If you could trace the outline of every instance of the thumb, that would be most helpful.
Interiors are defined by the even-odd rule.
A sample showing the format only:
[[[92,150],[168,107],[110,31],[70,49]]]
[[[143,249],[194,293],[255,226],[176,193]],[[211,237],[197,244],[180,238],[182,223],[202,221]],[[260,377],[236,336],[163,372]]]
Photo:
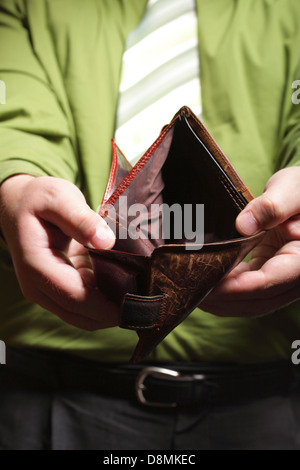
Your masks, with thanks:
[[[278,172],[268,181],[265,191],[261,196],[251,201],[239,215],[236,220],[236,228],[242,235],[249,236],[261,230],[270,229],[276,227],[295,215],[300,212],[299,175],[297,179],[294,174],[286,169]]]
[[[76,186],[69,182],[55,178],[49,178],[46,185],[43,180],[43,187],[46,192],[46,197],[40,197],[36,205],[36,215],[55,225],[66,235],[74,239],[81,244],[90,247],[88,248],[105,249],[112,248],[115,242],[115,236],[113,232],[102,217],[91,209],[86,202],[82,193]],[[42,177],[36,179],[36,183],[32,183],[37,185]]]

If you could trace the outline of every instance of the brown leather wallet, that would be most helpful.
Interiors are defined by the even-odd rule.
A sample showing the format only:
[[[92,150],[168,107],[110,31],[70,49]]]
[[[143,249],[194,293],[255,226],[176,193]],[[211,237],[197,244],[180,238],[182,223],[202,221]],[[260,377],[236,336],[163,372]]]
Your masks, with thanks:
[[[116,234],[116,243],[112,250],[97,250],[89,249],[99,289],[105,293],[107,297],[118,305],[120,316],[119,325],[123,328],[135,330],[140,337],[130,362],[140,362],[179,324],[192,312],[219,281],[243,259],[262,239],[264,232],[248,237],[242,237],[235,228],[236,217],[253,197],[251,193],[207,130],[188,107],[182,107],[174,117],[170,124],[164,127],[158,138],[133,168],[113,141],[113,161],[108,183],[99,212]]]

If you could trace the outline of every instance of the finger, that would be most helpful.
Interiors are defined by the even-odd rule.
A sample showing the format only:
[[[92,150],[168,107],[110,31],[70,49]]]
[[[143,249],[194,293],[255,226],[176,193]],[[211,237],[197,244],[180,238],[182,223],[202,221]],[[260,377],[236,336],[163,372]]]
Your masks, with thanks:
[[[238,276],[240,274],[246,271],[249,271],[249,263],[245,262],[241,262],[230,272],[228,273],[224,279],[227,279]],[[222,280],[221,282],[223,282]]]
[[[269,300],[288,291],[297,287],[299,292],[299,272],[297,248],[293,247],[294,243],[281,249],[276,256],[266,262],[259,270],[253,271],[246,271],[234,277],[226,279],[215,288],[214,294],[226,295],[236,299],[242,299],[248,301],[255,299],[262,300]]]
[[[217,294],[213,292],[203,300],[199,306],[202,310],[221,317],[242,317],[257,318],[274,312],[294,302],[299,296],[299,287],[297,286],[289,289],[285,292],[277,295],[273,295],[271,299],[259,298],[242,298],[228,297],[227,295]]]
[[[76,241],[77,240],[72,239],[66,251],[66,255],[70,260],[75,268],[75,269],[86,268],[92,269],[93,266],[87,249],[82,245]]]
[[[287,241],[298,240],[300,240],[300,215],[299,215],[292,217],[281,225],[280,228],[281,233],[282,233]]]
[[[251,201],[244,210],[237,218],[236,223],[237,230],[242,234],[246,236],[251,235],[262,229],[270,229],[279,225],[300,212],[300,168],[295,167],[282,170],[275,174],[266,185],[266,189],[263,195]]]
[[[30,217],[30,223],[26,223],[27,228],[26,235],[30,241],[34,233],[36,237],[36,244],[29,243],[22,255],[21,261],[14,251],[14,263],[17,276],[24,296],[32,302],[39,303],[39,298],[35,298],[37,290],[42,292],[64,310],[80,315],[85,316],[93,320],[98,320],[107,312],[111,312],[114,324],[118,325],[118,310],[116,305],[112,302],[108,301],[100,291],[93,288],[88,288],[86,284],[83,280],[78,270],[76,270],[64,252],[48,246],[44,241],[44,230],[40,231],[41,225],[38,219],[31,215]],[[76,247],[75,242],[72,242],[69,247]],[[82,251],[85,248],[80,247]]]
[[[83,268],[79,268],[78,271],[83,280],[87,287],[96,289],[97,287],[97,283],[94,272],[92,269]]]
[[[35,297],[37,291],[42,293],[53,301],[55,305],[62,309],[88,318],[96,321],[100,321],[103,315],[105,319],[109,312],[109,318],[110,326],[116,326],[118,323],[118,309],[116,305],[110,301],[98,290],[87,287],[80,274],[74,267],[66,263],[60,252],[48,249],[50,250],[40,250],[36,253],[31,253],[31,265],[29,273],[21,273],[22,285],[22,289],[26,298],[35,303],[39,303],[39,298]],[[31,286],[36,286],[35,291]],[[31,281],[27,283],[26,279]]]
[[[80,243],[87,246],[100,249],[107,249],[113,247],[115,240],[115,236],[102,217],[91,209],[87,204],[83,195],[79,189],[70,182],[47,177],[47,184],[42,185],[43,176],[31,182],[31,195],[34,193],[33,186],[38,184],[40,190],[36,192],[37,196],[33,204],[35,215],[50,222],[61,229],[63,233],[76,240]]]
[[[261,243],[256,246],[253,250],[251,254],[251,258],[249,263],[249,267],[251,271],[258,270],[270,259],[274,257],[278,252],[278,248],[283,246],[285,244],[285,240],[282,236],[282,234],[278,228],[271,230],[266,234]]]
[[[39,300],[39,305],[43,308],[49,311],[59,317],[63,321],[74,327],[87,331],[95,331],[100,329],[113,327],[116,326],[114,319],[107,316],[105,317],[101,317],[97,320],[94,320],[87,317],[76,314],[65,309],[56,303],[50,298],[42,292],[37,292],[37,296]]]
[[[80,244],[76,240],[72,239],[66,252],[66,255],[69,260],[74,268],[78,271],[85,282],[88,286],[93,287],[97,286],[92,264],[91,259],[87,250]]]
[[[237,272],[235,276],[225,278],[210,294],[199,307],[218,316],[258,316],[273,312],[300,298],[299,283],[300,283],[298,262],[300,251],[300,242],[292,242],[281,248],[272,259],[268,260],[258,271],[251,271],[251,261],[248,270]]]

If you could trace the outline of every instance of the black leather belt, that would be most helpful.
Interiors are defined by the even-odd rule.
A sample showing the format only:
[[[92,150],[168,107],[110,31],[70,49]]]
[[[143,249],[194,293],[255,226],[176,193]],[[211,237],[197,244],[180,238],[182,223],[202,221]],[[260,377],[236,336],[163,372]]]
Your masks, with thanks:
[[[46,391],[86,391],[100,394],[111,397],[115,397],[133,400],[146,406],[163,407],[167,408],[179,406],[190,407],[209,405],[221,405],[262,398],[274,395],[285,395],[292,391],[300,391],[297,368],[287,361],[260,365],[239,365],[195,363],[167,363],[135,365],[119,364],[105,364],[87,360],[64,354],[38,350],[21,350],[8,348],[7,355],[7,365],[0,366],[0,387],[14,387]]]

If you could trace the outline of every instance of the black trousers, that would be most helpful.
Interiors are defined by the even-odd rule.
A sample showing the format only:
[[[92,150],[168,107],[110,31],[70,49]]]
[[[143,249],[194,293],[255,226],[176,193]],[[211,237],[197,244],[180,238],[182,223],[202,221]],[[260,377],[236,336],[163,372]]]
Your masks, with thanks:
[[[49,387],[45,380],[45,376],[53,377],[47,371],[40,369],[40,378],[35,370],[34,381],[31,367],[33,356],[25,351],[18,351],[13,361],[19,361],[18,368],[11,368],[10,364],[0,367],[0,449],[23,450],[21,449],[86,450],[213,450],[267,449],[277,450],[300,449],[300,395],[295,389],[286,394],[273,394],[267,397],[242,400],[225,404],[206,404],[198,406],[171,408],[146,407],[128,398],[104,396],[97,391],[79,390],[74,387],[67,390],[59,387]]]

